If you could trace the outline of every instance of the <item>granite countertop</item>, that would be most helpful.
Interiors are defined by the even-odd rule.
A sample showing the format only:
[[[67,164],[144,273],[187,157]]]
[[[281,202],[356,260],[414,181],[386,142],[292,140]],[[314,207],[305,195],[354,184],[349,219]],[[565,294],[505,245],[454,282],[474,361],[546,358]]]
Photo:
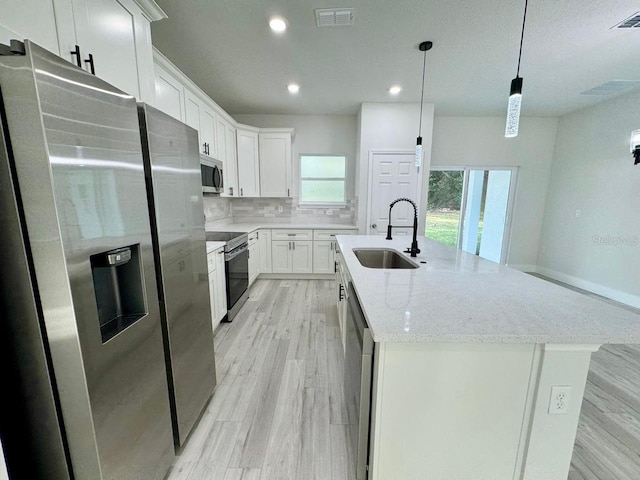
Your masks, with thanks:
[[[226,244],[226,242],[220,241],[208,241],[206,242],[207,254],[219,249],[220,248],[224,247]]]
[[[343,230],[357,230],[357,226],[353,225],[337,224],[311,224],[289,223],[269,223],[265,222],[260,224],[254,223],[236,223],[221,225],[207,225],[205,229],[208,232],[244,232],[249,233],[259,229],[320,229]]]
[[[375,342],[438,343],[506,343],[611,344],[640,344],[640,315],[554,284],[519,271],[489,261],[422,237],[418,238],[420,253],[414,261],[427,261],[420,268],[404,270],[374,269],[363,267],[353,253],[352,248],[390,248],[401,252],[410,246],[410,237],[405,237],[387,241],[382,236],[336,236],[337,240],[359,300]]]

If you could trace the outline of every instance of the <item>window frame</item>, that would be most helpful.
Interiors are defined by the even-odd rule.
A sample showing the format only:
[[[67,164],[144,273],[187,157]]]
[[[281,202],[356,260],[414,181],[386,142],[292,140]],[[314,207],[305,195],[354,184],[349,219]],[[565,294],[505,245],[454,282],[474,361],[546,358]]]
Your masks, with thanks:
[[[321,154],[309,153],[299,154],[298,167],[299,178],[298,185],[299,196],[298,197],[298,206],[302,208],[328,208],[345,207],[347,204],[347,173],[348,157],[346,154],[338,153],[325,153]],[[302,184],[304,180],[323,181],[343,181],[343,200],[339,202],[305,202],[302,198]],[[344,158],[344,177],[302,177],[302,161],[303,157],[340,157]]]

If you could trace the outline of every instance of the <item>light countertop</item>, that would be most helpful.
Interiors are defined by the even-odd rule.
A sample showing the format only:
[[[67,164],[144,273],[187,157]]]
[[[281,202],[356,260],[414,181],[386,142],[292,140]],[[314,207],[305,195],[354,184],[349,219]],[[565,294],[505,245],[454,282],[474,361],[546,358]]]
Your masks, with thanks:
[[[335,224],[320,223],[316,224],[284,223],[266,223],[235,223],[222,225],[208,224],[206,227],[206,231],[211,232],[244,232],[249,233],[259,229],[319,229],[342,230],[357,230],[357,226],[353,225]]]
[[[411,245],[410,237],[401,237],[388,241],[382,236],[336,236],[338,244],[375,341],[419,343],[435,342],[450,343],[512,343],[609,344],[640,343],[640,315],[587,296],[513,269],[489,261],[422,237],[418,237],[420,253],[414,261],[427,261],[417,269],[401,270],[370,269],[362,266],[353,252],[352,248],[391,248],[401,252]]]
[[[219,249],[220,248],[224,247],[226,244],[226,242],[220,241],[208,241],[206,242],[207,254]]]

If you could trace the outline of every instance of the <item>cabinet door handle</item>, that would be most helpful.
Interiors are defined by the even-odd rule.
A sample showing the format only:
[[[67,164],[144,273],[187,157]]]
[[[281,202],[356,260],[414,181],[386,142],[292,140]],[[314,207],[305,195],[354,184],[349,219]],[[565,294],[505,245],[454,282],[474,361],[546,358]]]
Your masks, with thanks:
[[[334,250],[334,246],[332,241],[330,244],[330,250],[332,251]]]
[[[334,261],[334,273],[337,273],[338,266],[338,262],[336,261]]]
[[[224,250],[220,250],[222,251],[218,252],[219,255],[223,255],[225,253]]]
[[[87,59],[85,59],[85,63],[86,63],[89,65],[91,74],[95,75],[95,69],[93,56],[90,52]]]
[[[243,196],[243,188],[241,188],[240,191],[240,195]]]
[[[287,192],[287,197],[290,197],[290,190],[288,187]]]
[[[82,64],[80,48],[79,45],[75,45],[75,46],[74,50],[70,51],[71,55],[76,57],[76,62],[75,62],[78,67],[82,68]]]
[[[339,287],[339,301],[345,300],[344,299],[344,294],[343,296],[344,288],[342,284],[340,284]]]
[[[292,242],[293,246],[293,250],[295,250],[295,242],[296,241]]]

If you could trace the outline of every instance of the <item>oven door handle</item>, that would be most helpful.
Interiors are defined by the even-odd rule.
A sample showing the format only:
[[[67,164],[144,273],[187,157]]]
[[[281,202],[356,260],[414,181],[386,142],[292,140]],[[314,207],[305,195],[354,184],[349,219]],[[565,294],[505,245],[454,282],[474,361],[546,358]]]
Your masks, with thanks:
[[[245,244],[239,247],[238,247],[230,252],[225,254],[225,261],[229,261],[245,252],[248,251],[248,244]]]

